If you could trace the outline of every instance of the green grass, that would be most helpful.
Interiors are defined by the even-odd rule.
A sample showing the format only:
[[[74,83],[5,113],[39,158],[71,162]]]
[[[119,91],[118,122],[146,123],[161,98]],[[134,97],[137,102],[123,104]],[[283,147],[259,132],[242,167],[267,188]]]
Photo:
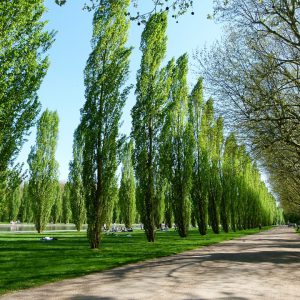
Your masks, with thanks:
[[[88,243],[85,232],[78,233],[74,232],[61,232],[51,233],[52,237],[57,237],[58,241],[44,242],[40,241],[41,237],[49,234],[39,235],[34,233],[26,234],[0,233],[0,294],[15,290],[27,288],[45,283],[78,276],[94,272],[101,271],[125,264],[144,260],[152,258],[165,256],[227,240],[240,237],[247,234],[253,234],[259,232],[258,228],[244,231],[232,232],[227,234],[223,233],[216,235],[209,232],[208,236],[201,237],[196,230],[191,230],[188,237],[183,239],[179,237],[177,233],[172,230],[168,232],[157,232],[157,239],[155,243],[148,243],[145,238],[144,232],[139,230],[132,233],[120,233],[103,236],[101,250],[91,250]]]

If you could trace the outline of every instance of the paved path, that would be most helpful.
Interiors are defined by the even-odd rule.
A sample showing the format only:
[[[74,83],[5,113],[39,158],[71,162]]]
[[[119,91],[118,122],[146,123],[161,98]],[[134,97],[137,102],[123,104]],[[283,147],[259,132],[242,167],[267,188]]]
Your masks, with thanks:
[[[117,268],[104,272],[44,285],[38,288],[34,288],[3,296],[0,300],[15,299],[19,300],[34,299],[71,299],[75,300],[84,299],[92,300],[137,299],[153,299],[157,300],[168,299],[262,299],[300,299],[300,236],[294,233],[294,229],[285,227],[238,239],[172,256]]]

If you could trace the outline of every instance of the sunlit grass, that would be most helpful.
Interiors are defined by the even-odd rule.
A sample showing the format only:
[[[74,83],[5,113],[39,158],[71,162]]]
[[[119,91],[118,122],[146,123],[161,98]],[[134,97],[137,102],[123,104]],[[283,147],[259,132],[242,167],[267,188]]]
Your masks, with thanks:
[[[109,234],[104,236],[100,250],[91,250],[88,243],[85,232],[78,233],[74,232],[57,232],[50,235],[59,239],[55,241],[43,242],[39,240],[42,236],[35,233],[28,234],[20,233],[19,234],[5,233],[0,233],[0,295],[9,291],[27,288],[66,278],[74,277],[94,272],[101,271],[125,264],[162,256],[166,256],[188,250],[239,237],[248,234],[256,233],[260,230],[256,229],[235,232],[231,232],[227,234],[223,233],[216,235],[211,232],[206,236],[200,236],[196,229],[190,231],[188,238],[180,238],[177,233],[172,230],[165,232],[157,232],[157,239],[155,243],[148,243],[145,238],[144,232],[138,230],[134,232],[126,233]]]

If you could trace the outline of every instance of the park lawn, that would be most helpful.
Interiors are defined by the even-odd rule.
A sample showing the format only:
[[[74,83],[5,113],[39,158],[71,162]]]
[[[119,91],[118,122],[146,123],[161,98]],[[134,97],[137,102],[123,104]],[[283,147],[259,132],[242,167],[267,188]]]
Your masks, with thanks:
[[[109,269],[126,264],[158,257],[166,256],[231,239],[240,237],[244,235],[257,233],[260,229],[253,229],[227,233],[214,234],[210,231],[206,236],[200,236],[197,230],[194,229],[189,232],[188,238],[180,238],[177,233],[172,230],[165,232],[157,232],[157,239],[153,244],[146,241],[144,232],[140,230],[130,233],[120,233],[104,235],[100,250],[91,250],[88,243],[85,232],[61,232],[49,233],[40,235],[36,233],[0,233],[0,295],[10,291],[22,289],[40,285],[45,283],[78,276]],[[41,237],[50,235],[52,237],[57,237],[58,240],[45,242],[40,241]]]

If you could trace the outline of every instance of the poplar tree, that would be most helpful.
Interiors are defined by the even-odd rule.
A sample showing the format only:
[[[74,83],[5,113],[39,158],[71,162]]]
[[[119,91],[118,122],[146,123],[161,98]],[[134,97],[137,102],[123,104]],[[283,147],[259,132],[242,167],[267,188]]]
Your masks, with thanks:
[[[165,98],[161,95],[160,88],[158,88],[160,80],[160,66],[165,55],[167,38],[166,36],[167,20],[166,14],[162,13],[152,15],[149,19],[142,34],[140,49],[142,53],[141,67],[137,74],[136,97],[136,103],[132,110],[132,125],[133,129],[132,134],[135,144],[134,156],[135,158],[135,170],[137,183],[138,195],[137,199],[139,203],[138,206],[147,239],[150,243],[155,241],[155,214],[158,205],[157,200],[157,187],[156,183],[159,175],[158,164],[159,166],[159,153],[158,149],[162,120],[162,109],[164,105]]]
[[[7,203],[6,202],[7,210],[5,219],[8,221],[16,221],[18,218],[20,208],[21,204],[22,195],[21,186],[17,186],[12,189],[9,189],[7,193],[6,199]]]
[[[62,215],[62,188],[58,181],[55,187],[55,199],[52,207],[51,214],[51,220],[54,224],[59,223],[61,223]]]
[[[214,120],[213,105],[212,99],[209,99],[203,106],[201,114],[201,118],[200,125],[198,124],[197,128],[194,127],[194,137],[196,132],[200,126],[200,134],[198,131],[198,142],[196,139],[196,145],[195,150],[199,157],[199,161],[194,163],[196,167],[198,163],[198,182],[195,181],[197,177],[194,178],[194,184],[192,190],[192,196],[194,200],[194,209],[196,209],[196,214],[198,226],[198,229],[201,235],[205,235],[207,232],[208,217],[209,201],[209,195],[211,180],[211,157],[213,145],[213,124]],[[191,99],[191,106],[193,102],[192,98],[198,94],[196,93],[201,93],[201,84],[196,88],[192,94]],[[200,108],[200,103],[198,103],[198,111]],[[198,193],[198,201],[195,199]],[[201,112],[198,112],[198,118]]]
[[[121,218],[126,228],[130,228],[134,222],[136,213],[135,183],[134,172],[132,161],[133,149],[133,140],[124,145],[122,157],[122,163],[123,165],[122,170],[122,174],[119,192],[119,204],[120,208]]]
[[[169,182],[167,180],[167,182],[165,190],[165,198],[164,196],[165,202],[165,225],[169,226],[168,227],[168,228],[172,228],[174,221],[174,216],[173,211],[172,200],[171,187]]]
[[[58,136],[58,125],[59,121],[57,113],[46,110],[38,121],[37,128],[36,146],[32,147],[28,159],[29,171],[30,175],[29,186],[29,192],[32,203],[33,214],[36,230],[40,233],[44,230],[49,220],[51,212],[51,209],[54,203],[56,195],[56,188],[58,184],[58,164],[55,159],[55,154]]]
[[[113,221],[114,213],[114,209],[118,203],[118,195],[119,191],[118,186],[118,179],[116,175],[112,180],[111,185],[108,192],[107,197],[108,201],[106,206],[104,207],[103,212],[104,219],[103,220],[103,225],[105,225],[105,228],[109,229]]]
[[[175,223],[177,226],[179,235],[182,237],[187,237],[190,221],[191,205],[190,196],[192,175],[193,157],[193,140],[191,123],[188,120],[188,92],[187,83],[188,61],[187,53],[178,58],[174,70],[170,96],[170,100],[166,108],[167,120],[165,126],[164,132],[168,132],[167,138],[168,142],[165,151],[170,158],[169,173],[169,179],[171,186],[172,201]]]
[[[73,159],[69,165],[69,176],[67,185],[68,185],[67,189],[69,190],[70,198],[70,203],[72,214],[72,221],[75,225],[77,232],[81,230],[82,226],[86,220],[86,212],[84,192],[83,179],[83,140],[82,136],[80,132],[80,127],[74,132],[73,147]]]
[[[222,173],[222,194],[220,206],[220,218],[223,229],[227,233],[229,229],[229,225],[234,232],[236,229],[236,212],[237,208],[236,206],[238,194],[237,193],[237,153],[238,147],[235,136],[232,132],[227,138],[225,142],[223,158]]]
[[[162,222],[166,222],[169,228],[173,227],[172,226],[173,220],[173,209],[171,193],[171,186],[169,182],[169,176],[168,178],[170,163],[170,158],[168,155],[169,145],[165,144],[169,141],[167,140],[168,133],[167,129],[169,128],[166,124],[169,120],[168,115],[166,112],[166,107],[168,104],[168,100],[170,95],[172,83],[175,64],[175,60],[176,59],[172,58],[165,67],[163,67],[159,73],[158,80],[156,87],[157,94],[161,96],[162,112],[160,117],[162,125],[157,144],[158,146],[158,164],[156,165],[157,169],[156,184],[155,183],[156,188],[154,216],[154,222],[156,227],[161,227]]]
[[[243,229],[244,217],[246,209],[246,204],[248,200],[249,192],[249,186],[250,182],[248,182],[249,178],[249,170],[251,161],[247,154],[246,150],[245,145],[241,145],[238,149],[238,174],[237,178],[238,184],[238,189],[237,193],[238,193],[236,208],[236,212],[237,216],[236,221],[236,226],[238,230],[239,230]]]
[[[5,199],[4,204],[4,208],[2,212],[2,219],[6,221],[16,221],[18,217],[21,204],[22,193],[21,189],[21,185],[22,179],[18,171],[13,169],[9,171],[9,176],[7,177],[6,186]]]
[[[1,19],[0,20],[0,64],[1,68],[0,75],[0,191],[6,188],[5,183],[8,168],[13,162],[20,149],[29,130],[33,125],[40,109],[40,104],[38,99],[37,92],[47,71],[49,64],[46,54],[53,41],[53,33],[45,30],[47,22],[43,20],[45,11],[44,0],[38,0],[34,1],[20,0],[16,1],[2,0],[0,4]],[[0,203],[2,198],[0,194]]]
[[[115,176],[117,165],[118,131],[123,107],[129,92],[129,88],[123,88],[129,73],[129,57],[132,49],[126,47],[129,24],[125,16],[130,0],[111,0],[109,1],[101,1],[95,11],[93,21],[92,51],[88,59],[84,74],[86,91],[85,92],[86,101],[81,112],[81,131],[83,142],[83,183],[87,213],[88,228],[87,233],[91,248],[99,248],[101,236],[101,228],[107,220],[107,206],[114,207],[110,205],[112,192],[115,188]]]
[[[211,128],[210,133],[211,134],[209,138],[211,142],[211,147],[210,151],[211,155],[210,164],[209,183],[208,198],[208,206],[209,218],[210,224],[214,233],[219,233],[220,213],[219,209],[220,201],[222,196],[221,173],[221,154],[223,142],[223,122],[220,116],[214,123],[213,127]],[[208,103],[212,106],[210,106],[209,110],[213,111],[212,105],[212,101]]]
[[[119,197],[119,190],[118,192],[118,196],[114,205],[113,211],[112,222],[113,223],[121,223],[120,216],[120,212]]]
[[[20,221],[23,223],[31,223],[33,219],[32,204],[29,192],[29,188],[27,180],[25,183],[24,181],[22,196],[20,211],[20,215],[21,215]]]
[[[62,196],[62,222],[66,224],[71,222],[72,218],[71,201],[70,202],[71,194],[71,187],[69,182],[68,182],[64,184]]]
[[[203,110],[203,89],[202,80],[200,77],[193,89],[189,99],[189,122],[192,124],[193,136],[195,143],[193,156],[194,158],[192,182],[192,187],[191,194],[193,205],[193,211],[198,227],[199,233],[204,236],[207,232],[207,206],[208,172],[209,168],[208,161],[208,153],[206,143],[206,136],[207,132],[206,123],[206,119]]]

